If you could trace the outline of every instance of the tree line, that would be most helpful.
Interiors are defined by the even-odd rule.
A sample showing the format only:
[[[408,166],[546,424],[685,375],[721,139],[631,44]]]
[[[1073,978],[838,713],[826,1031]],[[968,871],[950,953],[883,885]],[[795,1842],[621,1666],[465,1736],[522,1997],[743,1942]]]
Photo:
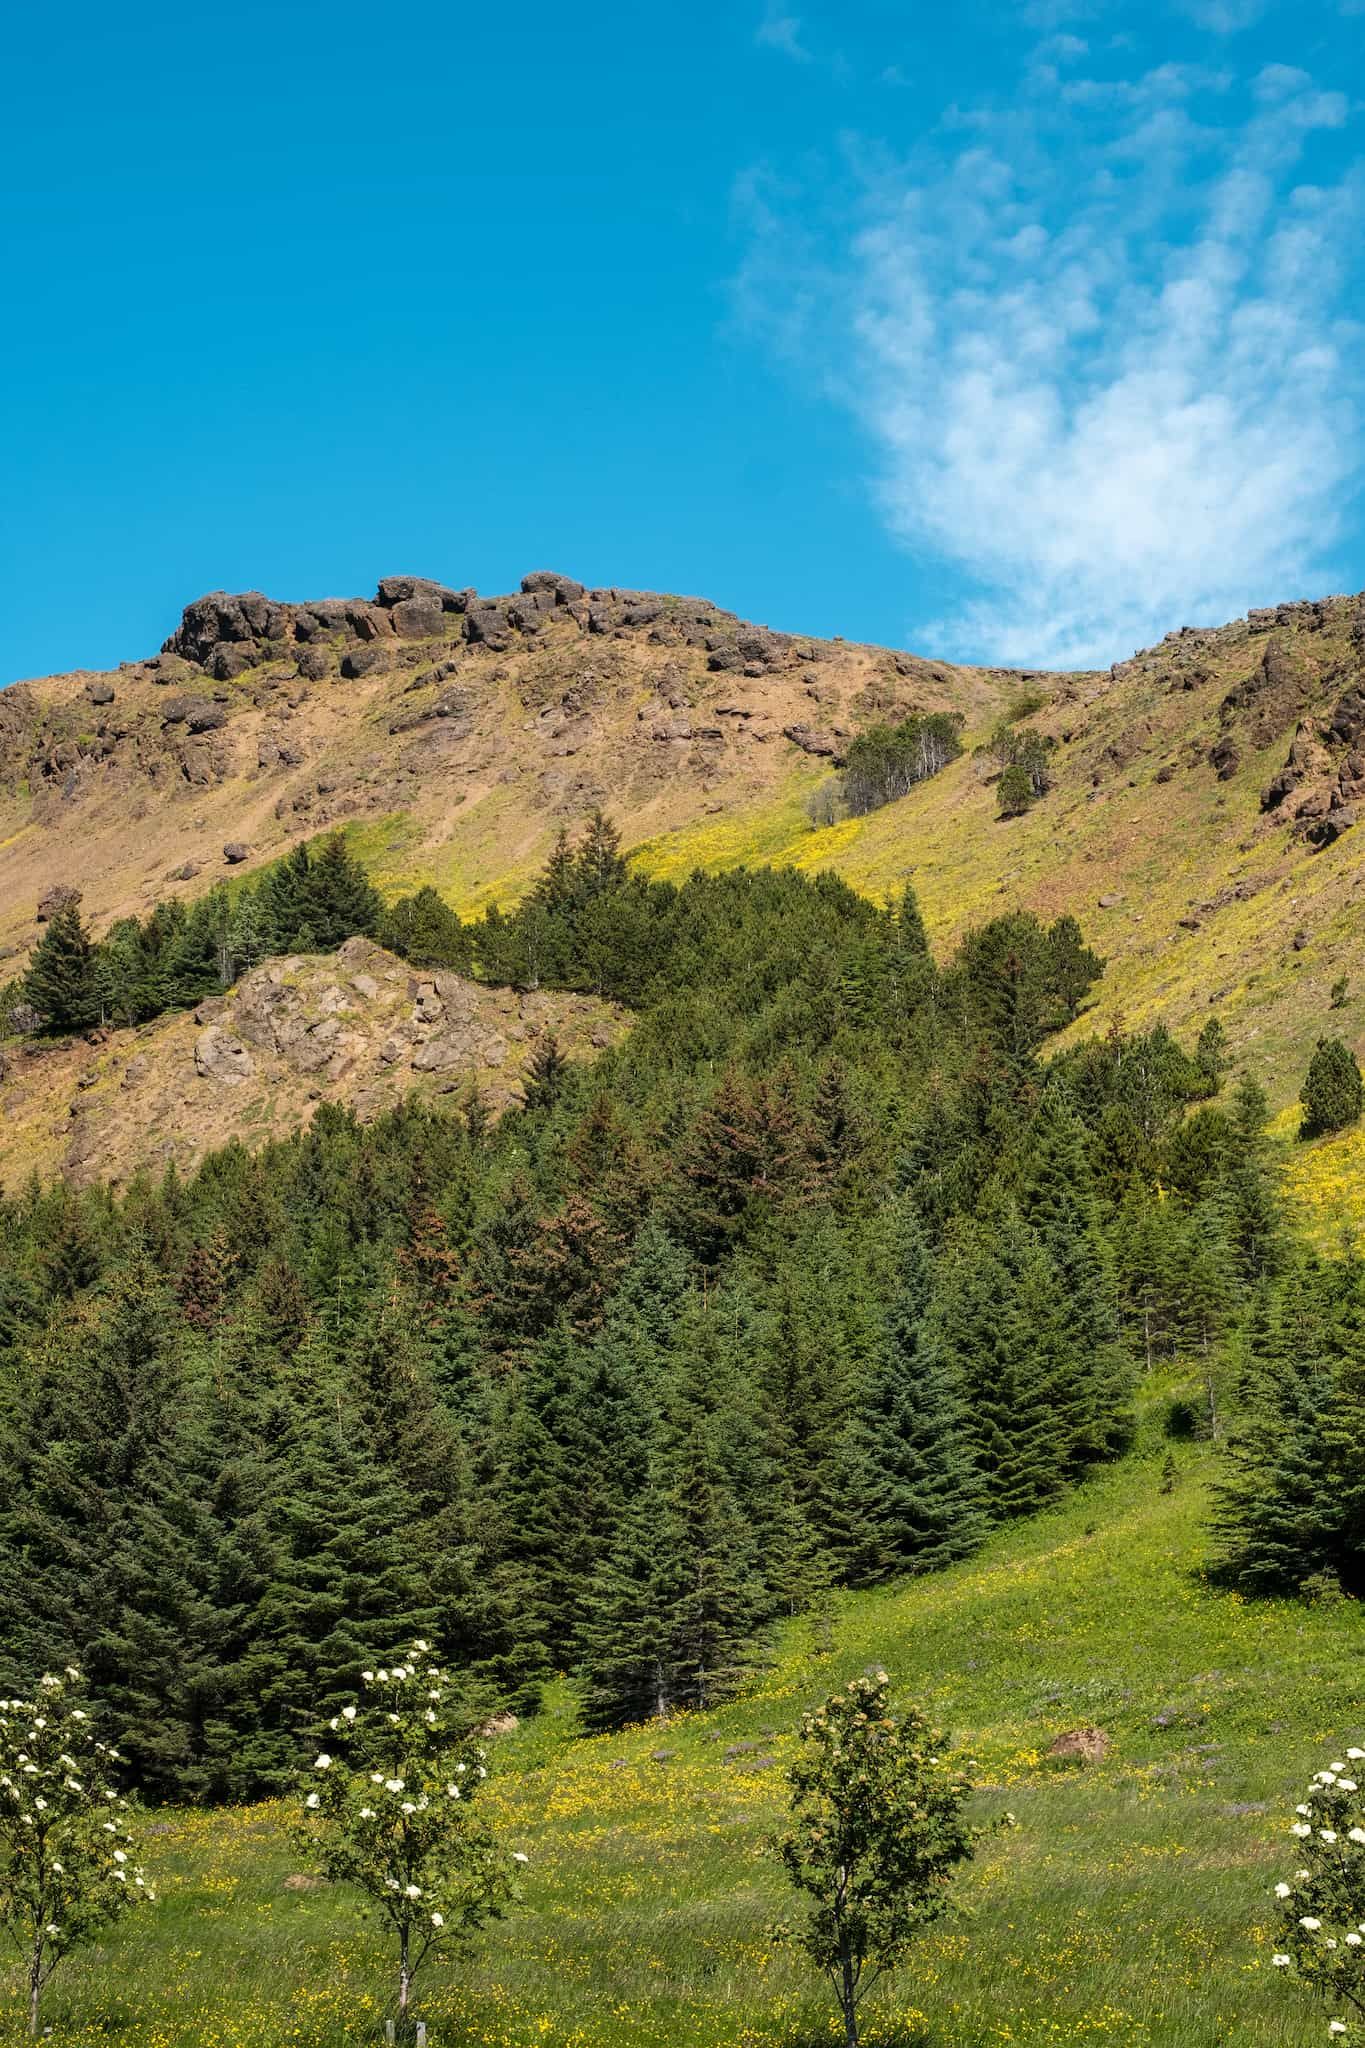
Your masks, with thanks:
[[[222,883],[191,904],[175,898],[160,901],[145,918],[118,919],[101,941],[93,939],[80,912],[78,892],[70,891],[54,910],[24,974],[0,993],[0,1017],[14,1027],[49,1033],[85,1031],[96,1025],[135,1025],[223,990],[263,959],[278,954],[332,952],[354,934],[367,934],[418,966],[468,968],[473,960],[464,927],[435,889],[427,886],[387,907],[339,832],[319,841],[301,843],[287,856],[237,888]]]

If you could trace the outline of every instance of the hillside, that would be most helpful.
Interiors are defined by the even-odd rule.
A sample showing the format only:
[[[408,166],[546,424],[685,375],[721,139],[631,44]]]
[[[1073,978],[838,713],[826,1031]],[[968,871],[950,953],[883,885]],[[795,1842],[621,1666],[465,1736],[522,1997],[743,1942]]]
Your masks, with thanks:
[[[430,1983],[423,2005],[437,2040],[516,2048],[542,2039],[610,2048],[784,2048],[832,2037],[819,1981],[766,1939],[784,1901],[761,1842],[777,1820],[790,1728],[806,1702],[876,1658],[927,1701],[980,1763],[982,1815],[1015,1810],[1020,1831],[991,1843],[964,1886],[963,1912],[924,1934],[909,1967],[873,2000],[867,2020],[876,2041],[978,2047],[1110,2039],[1139,2048],[1202,2048],[1248,2038],[1299,2048],[1326,2038],[1321,2010],[1269,1970],[1270,1887],[1285,1867],[1285,1816],[1303,1779],[1357,1721],[1361,1627],[1354,1606],[1248,1605],[1201,1582],[1208,1450],[1184,1451],[1176,1491],[1160,1492],[1152,1446],[1057,1511],[997,1538],[981,1557],[941,1575],[839,1600],[829,1655],[814,1655],[809,1624],[793,1625],[757,1694],[717,1713],[585,1742],[572,1740],[567,1698],[497,1746],[492,1795],[509,1840],[529,1853],[525,1905]],[[51,2009],[64,2041],[192,2048],[208,2039],[255,2048],[333,2048],[370,2037],[385,2000],[377,1947],[349,1901],[303,1885],[280,1807],[168,1817],[151,1845],[165,1901],[154,1927],[133,1925],[74,1965]],[[1114,1744],[1105,1762],[1077,1768],[1044,1757],[1057,1733],[1098,1722]]]
[[[941,947],[1004,905],[1075,914],[1108,963],[1100,1015],[1196,1026],[1213,1006],[1277,1104],[1291,1098],[1336,980],[1356,967],[1354,925],[1365,840],[1352,832],[1365,784],[1365,599],[1288,604],[1215,630],[1186,629],[1105,673],[1046,677],[959,667],[875,648],[754,628],[703,601],[582,586],[548,572],[525,577],[521,593],[491,600],[413,578],[385,578],[374,599],[293,605],[219,594],[190,606],[162,653],[102,676],[82,673],[14,686],[0,697],[0,956],[20,962],[33,938],[40,899],[55,882],[78,882],[96,926],[270,860],[301,837],[343,822],[383,888],[433,881],[461,912],[517,897],[560,826],[603,804],[651,875],[764,860],[834,870],[876,896],[913,879],[932,937]],[[968,754],[886,810],[814,831],[802,805],[859,729],[915,708],[956,709],[965,716]],[[1055,739],[1055,789],[1024,818],[997,820],[991,764],[969,751],[1023,695],[1046,700],[1029,722]],[[1336,1025],[1360,1038],[1359,991]]]

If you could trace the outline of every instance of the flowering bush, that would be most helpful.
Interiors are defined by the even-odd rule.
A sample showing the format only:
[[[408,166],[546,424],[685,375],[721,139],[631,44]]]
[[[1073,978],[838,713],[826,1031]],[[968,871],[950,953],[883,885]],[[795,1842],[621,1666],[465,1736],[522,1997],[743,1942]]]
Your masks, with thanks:
[[[788,1772],[793,1827],[775,1846],[791,1883],[814,1901],[800,1931],[777,1930],[779,1938],[793,1938],[828,1977],[840,2007],[847,2048],[858,2048],[858,2007],[879,1977],[899,1964],[915,1931],[944,1911],[954,1867],[971,1856],[982,1831],[968,1824],[963,1811],[972,1789],[969,1778],[938,1754],[943,1740],[913,1706],[897,1719],[889,1710],[887,1673],[881,1671],[852,1681],[803,1718],[799,1733],[804,1752]]]
[[[30,2034],[37,2035],[43,1991],[61,1958],[132,1905],[155,1897],[134,1857],[134,1840],[127,1823],[128,1804],[109,1781],[109,1770],[123,1761],[115,1749],[96,1738],[80,1672],[70,1666],[63,1675],[42,1678],[35,1701],[0,1699],[0,1923],[21,1952],[26,1970]]]
[[[432,1660],[428,1643],[417,1640],[403,1662],[363,1673],[363,1697],[330,1721],[330,1743],[314,1759],[302,1817],[302,1835],[330,1880],[359,1888],[390,1929],[398,1947],[398,2016],[406,2024],[413,1979],[431,1953],[450,1947],[502,1911],[516,1893],[516,1868],[528,1859],[518,1851],[509,1856],[472,1810],[479,1786],[487,1775],[485,1750],[459,1726],[447,1674]]]
[[[1365,1749],[1350,1748],[1343,1759],[1316,1773],[1289,1829],[1298,1844],[1301,1866],[1274,1887],[1283,1915],[1273,1964],[1279,1970],[1295,1973],[1330,2004],[1350,2009],[1352,2017],[1332,2016],[1327,2031],[1335,2037],[1365,2032],[1365,1799],[1354,1771],[1365,1764]]]

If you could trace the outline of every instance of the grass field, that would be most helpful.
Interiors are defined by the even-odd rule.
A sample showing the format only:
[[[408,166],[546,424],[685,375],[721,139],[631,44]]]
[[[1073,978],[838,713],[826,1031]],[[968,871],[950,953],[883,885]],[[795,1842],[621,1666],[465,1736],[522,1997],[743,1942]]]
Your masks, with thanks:
[[[499,1746],[490,1792],[510,1844],[531,1855],[523,1905],[454,1965],[429,1977],[421,2001],[434,2047],[533,2048],[800,2048],[835,2039],[819,1984],[766,1937],[783,1899],[762,1844],[779,1811],[789,1730],[805,1702],[875,1659],[934,1709],[977,1763],[982,1816],[1013,1809],[1020,1829],[991,1839],[961,1888],[961,1911],[924,1938],[910,1967],[873,2001],[867,2033],[876,2042],[954,2048],[1102,2040],[1185,2048],[1235,2041],[1297,2045],[1326,2039],[1323,2014],[1268,1967],[1269,1886],[1291,1858],[1285,1820],[1302,1778],[1365,1723],[1365,1624],[1354,1605],[1251,1604],[1210,1587],[1201,1571],[1211,1451],[1183,1447],[1176,1490],[1162,1495],[1155,1390],[1142,1449],[1054,1512],[997,1538],[977,1559],[932,1579],[840,1601],[823,1654],[810,1623],[795,1624],[755,1693],[714,1716],[589,1742],[574,1738],[568,1693]],[[55,1979],[47,2015],[57,2039],[91,2048],[332,2048],[379,2039],[387,1987],[378,1940],[345,1893],[288,1883],[304,1876],[277,1807],[155,1818],[148,1847],[162,1899]],[[1114,1747],[1101,1765],[1062,1767],[1043,1756],[1055,1734],[1085,1723],[1104,1727]],[[4,2004],[5,2039],[19,2034],[17,1985]],[[762,1746],[726,1762],[725,1747],[748,1739]]]

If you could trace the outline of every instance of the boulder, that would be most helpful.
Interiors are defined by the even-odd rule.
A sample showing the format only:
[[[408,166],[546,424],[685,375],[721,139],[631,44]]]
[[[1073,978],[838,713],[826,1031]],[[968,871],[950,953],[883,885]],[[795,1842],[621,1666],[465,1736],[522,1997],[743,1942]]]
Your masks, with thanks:
[[[227,1084],[236,1084],[250,1077],[254,1070],[254,1063],[247,1046],[217,1025],[210,1025],[200,1035],[195,1048],[195,1065],[199,1076]]]
[[[86,689],[90,702],[97,706],[104,706],[114,702],[115,692],[113,686],[107,682],[100,681],[87,684]]]
[[[438,610],[462,614],[477,594],[468,590],[456,590],[431,579],[411,576],[391,576],[380,579],[377,590],[376,603],[386,609],[414,601],[434,604]]]
[[[225,844],[222,850],[224,860],[230,865],[240,864],[249,858],[251,849],[247,843],[234,841]]]
[[[485,605],[466,613],[466,636],[471,642],[485,644],[495,648],[506,647],[509,622],[504,610],[497,606]]]
[[[389,656],[383,648],[376,646],[349,649],[341,660],[340,673],[344,678],[353,680],[363,678],[383,670],[389,665]]]
[[[394,603],[391,614],[396,633],[403,638],[417,639],[433,637],[442,631],[444,615],[442,606],[437,598],[420,595]]]
[[[275,603],[258,592],[234,594],[216,590],[185,607],[179,627],[163,646],[163,653],[178,654],[204,667],[219,646],[285,637],[290,623],[292,608]]]
[[[783,727],[783,736],[808,754],[821,758],[829,758],[838,761],[842,752],[832,736],[815,730],[803,723],[796,723]]]
[[[1308,841],[1320,849],[1333,843],[1357,824],[1359,813],[1354,805],[1345,804],[1329,812],[1327,816],[1311,826],[1306,835]]]
[[[295,673],[302,679],[316,681],[323,679],[331,670],[331,659],[327,652],[321,648],[309,647],[299,656]]]
[[[1216,742],[1210,752],[1208,758],[1220,782],[1226,782],[1234,776],[1240,763],[1240,754],[1238,749],[1229,738],[1225,737]]]
[[[349,614],[349,624],[356,637],[362,641],[371,642],[394,635],[397,629],[393,613],[384,609],[366,604],[353,608]]]
[[[226,681],[234,679],[248,670],[261,658],[258,650],[250,644],[245,646],[221,645],[214,650],[205,665],[209,673],[215,680]]]

